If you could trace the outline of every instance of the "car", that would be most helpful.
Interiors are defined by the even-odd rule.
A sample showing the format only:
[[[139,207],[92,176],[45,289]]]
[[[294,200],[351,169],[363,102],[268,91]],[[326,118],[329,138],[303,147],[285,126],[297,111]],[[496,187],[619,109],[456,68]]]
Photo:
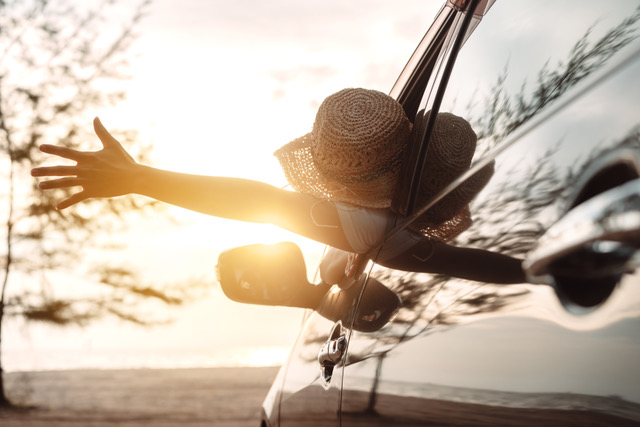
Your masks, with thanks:
[[[446,0],[389,94],[402,104],[414,127],[414,138],[406,156],[393,206],[398,220],[386,235],[393,236],[489,164],[495,165],[492,177],[469,205],[473,223],[452,241],[453,245],[521,258],[526,283],[505,284],[388,268],[371,259],[359,283],[348,288],[310,283],[300,249],[291,243],[237,247],[220,255],[218,265],[221,287],[230,298],[244,303],[301,307],[306,310],[302,327],[262,406],[262,426],[517,425],[640,425],[640,212],[640,7],[637,1],[604,2],[596,0],[541,2],[526,1]],[[425,200],[417,196],[433,132],[433,119],[438,112],[449,112],[469,121],[479,140],[471,168],[455,178],[437,194]]]

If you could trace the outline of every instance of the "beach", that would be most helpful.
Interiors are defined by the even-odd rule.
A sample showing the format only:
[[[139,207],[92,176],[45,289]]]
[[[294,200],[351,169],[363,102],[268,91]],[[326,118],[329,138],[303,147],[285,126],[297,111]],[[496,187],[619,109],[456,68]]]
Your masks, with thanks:
[[[5,373],[5,385],[9,398],[21,408],[14,410],[0,410],[0,425],[4,427],[15,426],[146,426],[150,425],[169,426],[179,425],[192,426],[222,426],[239,427],[260,425],[260,408],[279,367],[239,367],[232,368],[101,370],[73,370],[38,372],[15,372]]]

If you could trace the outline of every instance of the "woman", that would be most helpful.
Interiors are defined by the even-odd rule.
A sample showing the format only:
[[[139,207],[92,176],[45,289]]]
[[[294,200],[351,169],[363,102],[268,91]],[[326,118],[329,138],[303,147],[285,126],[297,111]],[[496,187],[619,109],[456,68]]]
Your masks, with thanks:
[[[385,266],[407,270],[446,274],[457,277],[500,283],[518,283],[524,280],[519,260],[485,251],[455,247],[446,243],[470,225],[468,203],[490,178],[493,168],[487,168],[434,206],[409,230],[404,230],[388,242],[382,242],[393,216],[390,210],[391,200],[398,178],[403,154],[410,137],[411,125],[400,104],[381,92],[363,89],[345,89],[328,97],[320,106],[311,132],[275,152],[295,193],[260,182],[236,178],[194,175],[167,171],[138,164],[109,133],[98,119],[94,119],[94,129],[103,146],[102,150],[94,152],[79,151],[60,146],[42,145],[41,151],[77,162],[72,166],[39,167],[31,170],[34,177],[59,177],[39,184],[40,189],[81,187],[80,191],[59,203],[57,209],[64,209],[90,198],[119,196],[134,193],[217,217],[257,223],[269,223],[341,250],[333,253],[338,279],[347,267],[346,276],[357,276],[355,257],[349,263],[347,253],[366,254]],[[436,161],[431,166],[427,163],[423,189],[436,193],[468,167],[475,150],[475,135],[465,120],[445,114],[437,116],[433,148]]]

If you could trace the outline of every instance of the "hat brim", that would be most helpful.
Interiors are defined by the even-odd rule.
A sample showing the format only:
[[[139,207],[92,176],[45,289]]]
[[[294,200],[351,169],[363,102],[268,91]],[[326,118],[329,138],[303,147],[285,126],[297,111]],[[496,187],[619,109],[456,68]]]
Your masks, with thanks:
[[[390,207],[394,188],[397,177],[397,171],[382,173],[374,179],[361,182],[353,182],[345,183],[329,177],[318,168],[313,159],[312,149],[313,143],[313,136],[311,132],[286,144],[274,152],[281,165],[286,178],[290,185],[297,191],[314,196],[318,198],[368,208],[386,208]]]

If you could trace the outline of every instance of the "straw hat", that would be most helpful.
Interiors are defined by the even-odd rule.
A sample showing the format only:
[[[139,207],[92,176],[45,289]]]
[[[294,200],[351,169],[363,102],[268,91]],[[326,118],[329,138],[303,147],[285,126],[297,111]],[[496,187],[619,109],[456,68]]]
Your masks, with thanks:
[[[469,169],[476,147],[477,137],[470,124],[462,118],[449,113],[439,113],[436,118],[434,129],[431,137],[417,201],[418,206],[422,205]],[[472,222],[468,205],[475,196],[487,183],[493,174],[495,162],[491,162],[445,196],[410,225],[410,228],[423,234],[444,241],[448,241],[452,239],[470,226]]]
[[[397,182],[404,150],[409,140],[412,126],[400,104],[392,98],[378,91],[362,89],[344,89],[326,98],[320,106],[311,132],[286,144],[275,152],[288,181],[295,190],[321,198],[368,208],[389,208]],[[436,118],[434,130],[431,138],[417,202],[419,206],[435,195],[469,168],[475,151],[477,138],[468,121],[449,113],[440,113]],[[445,241],[450,240],[472,224],[468,204],[486,184],[493,173],[493,163],[481,170],[442,199],[411,224],[410,228],[426,236]]]
[[[311,132],[283,146],[274,153],[280,162],[288,181],[295,190],[321,198],[371,208],[389,208],[399,172],[402,154],[410,135],[411,125],[401,105],[391,97],[381,92],[364,89],[344,89],[326,98],[320,106]]]

